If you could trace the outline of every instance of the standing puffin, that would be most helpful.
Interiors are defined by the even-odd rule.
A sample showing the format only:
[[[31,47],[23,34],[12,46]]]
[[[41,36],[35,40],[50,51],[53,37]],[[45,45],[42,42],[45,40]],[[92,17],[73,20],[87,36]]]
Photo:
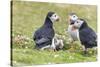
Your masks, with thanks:
[[[48,13],[45,20],[44,24],[38,29],[36,30],[33,36],[33,40],[34,40],[36,45],[35,46],[36,49],[44,50],[46,48],[50,47],[52,43],[52,40],[55,34],[55,32],[53,28],[53,24],[55,21],[59,21],[59,16],[54,12],[48,12]]]
[[[69,23],[68,30],[67,30],[70,36],[71,36],[72,42],[77,41],[79,38],[78,29],[73,26],[73,24],[77,21],[78,17],[75,13],[71,13],[69,14],[68,23]]]
[[[78,19],[74,24],[74,26],[78,29],[79,33],[79,36],[81,44],[85,47],[85,54],[87,52],[87,48],[92,48],[97,46],[97,36],[95,32],[94,33],[93,29],[88,26],[87,22],[83,19]]]

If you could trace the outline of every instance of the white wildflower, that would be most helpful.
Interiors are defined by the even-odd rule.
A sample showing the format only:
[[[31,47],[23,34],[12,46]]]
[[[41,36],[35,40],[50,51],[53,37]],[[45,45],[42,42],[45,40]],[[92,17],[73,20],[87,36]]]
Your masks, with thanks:
[[[55,58],[59,56],[60,55],[54,55]]]
[[[69,56],[69,59],[75,59],[71,56]]]

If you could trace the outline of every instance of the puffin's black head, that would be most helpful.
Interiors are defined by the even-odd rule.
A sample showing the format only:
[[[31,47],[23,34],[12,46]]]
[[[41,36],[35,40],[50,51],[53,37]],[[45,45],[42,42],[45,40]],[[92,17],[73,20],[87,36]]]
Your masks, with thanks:
[[[54,12],[50,12],[52,11],[48,12],[47,17],[48,18],[53,22],[58,21],[59,21],[59,16]]]
[[[85,20],[80,18],[81,19],[79,19],[74,23],[74,27],[79,28],[81,28],[88,27],[88,26]]]
[[[74,23],[78,18],[76,14],[74,13],[70,13],[69,16],[70,25],[74,24]]]

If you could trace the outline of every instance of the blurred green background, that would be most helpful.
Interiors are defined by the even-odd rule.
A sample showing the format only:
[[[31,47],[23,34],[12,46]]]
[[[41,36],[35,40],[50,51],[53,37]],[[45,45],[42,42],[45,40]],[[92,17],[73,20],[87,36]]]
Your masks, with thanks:
[[[49,3],[38,2],[28,1],[13,1],[11,6],[12,10],[12,35],[11,33],[12,39],[12,45],[11,43],[12,49],[12,61],[13,65],[17,66],[18,65],[26,65],[43,64],[51,64],[68,63],[80,62],[84,62],[97,61],[96,54],[91,54],[91,49],[88,56],[84,56],[82,53],[82,50],[79,42],[75,42],[72,46],[74,47],[71,47],[71,43],[68,42],[69,35],[66,31],[68,26],[67,18],[68,20],[68,14],[72,12],[76,13],[79,17],[85,19],[90,27],[96,32],[97,30],[97,7],[94,5],[81,5],[73,4]],[[55,23],[54,24],[54,28],[56,33],[62,36],[61,38],[64,40],[64,49],[56,52],[52,52],[47,50],[43,51],[39,51],[34,49],[34,45],[35,45],[34,41],[32,39],[34,33],[39,27],[43,25],[44,21],[46,16],[49,11],[53,11],[57,13],[60,17],[60,21]]]

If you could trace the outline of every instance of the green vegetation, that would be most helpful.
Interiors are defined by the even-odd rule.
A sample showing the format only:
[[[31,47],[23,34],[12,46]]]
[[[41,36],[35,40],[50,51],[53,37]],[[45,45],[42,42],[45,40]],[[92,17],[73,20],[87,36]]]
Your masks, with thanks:
[[[78,16],[85,19],[91,27],[92,28],[96,31],[97,28],[96,21],[97,23],[96,8],[97,10],[96,6],[82,5],[63,4],[47,3],[33,2],[17,1],[13,1],[12,10],[13,11],[12,14],[12,48],[11,48],[13,52],[12,55],[12,61],[15,66],[22,65],[26,65],[43,64],[52,64],[67,63],[84,62],[97,61],[96,54],[91,54],[91,49],[89,52],[88,56],[84,56],[82,53],[82,50],[79,42],[76,42],[73,44],[68,43],[68,40],[69,36],[66,32],[68,25],[67,19],[70,12],[74,12],[77,13]],[[49,11],[53,11],[57,13],[60,17],[60,21],[55,23],[54,24],[55,32],[60,35],[61,35],[63,40],[64,40],[64,49],[56,52],[46,50],[44,51],[39,51],[34,49],[34,45],[35,45],[34,41],[32,39],[34,32],[37,29],[43,24],[46,16]],[[66,38],[63,38],[64,37]],[[71,47],[72,46],[74,47]]]

